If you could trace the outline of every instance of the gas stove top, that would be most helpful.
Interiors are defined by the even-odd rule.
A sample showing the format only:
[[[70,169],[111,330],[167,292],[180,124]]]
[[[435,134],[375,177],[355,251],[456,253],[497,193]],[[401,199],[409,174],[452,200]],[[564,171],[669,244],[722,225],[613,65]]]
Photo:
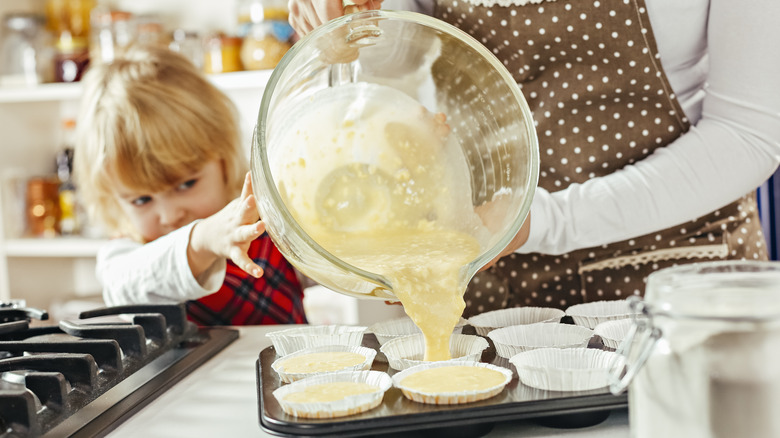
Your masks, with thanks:
[[[55,325],[31,326],[31,318],[47,320],[46,312],[17,304],[0,305],[0,437],[89,437],[105,435],[138,410],[217,353],[238,337],[238,331],[226,328],[199,328],[187,320],[184,304],[170,305],[135,305],[104,308],[84,312],[75,321],[62,321]]]

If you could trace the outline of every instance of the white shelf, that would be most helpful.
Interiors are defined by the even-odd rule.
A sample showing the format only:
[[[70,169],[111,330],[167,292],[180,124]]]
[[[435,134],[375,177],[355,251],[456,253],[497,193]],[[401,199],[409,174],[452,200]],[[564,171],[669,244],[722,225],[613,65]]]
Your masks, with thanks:
[[[0,103],[50,102],[76,100],[80,97],[82,88],[81,83],[48,83],[30,87],[0,87]],[[257,71],[243,71],[211,75],[207,76],[217,87],[226,92],[237,90],[252,89],[262,89],[270,77],[272,70],[259,70]]]
[[[95,257],[99,248],[106,243],[106,240],[77,237],[58,237],[56,238],[32,238],[10,239],[5,241],[4,250],[6,257],[70,258],[83,257]]]

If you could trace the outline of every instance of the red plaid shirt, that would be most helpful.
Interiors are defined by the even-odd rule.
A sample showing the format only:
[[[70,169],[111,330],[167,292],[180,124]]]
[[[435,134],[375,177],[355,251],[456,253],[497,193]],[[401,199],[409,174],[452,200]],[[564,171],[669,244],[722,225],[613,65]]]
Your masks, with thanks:
[[[195,301],[188,301],[186,305],[188,319],[201,326],[223,325],[292,324],[306,323],[303,305],[303,291],[293,268],[276,247],[265,232],[251,244],[247,254],[263,269],[264,273],[260,279],[252,277],[228,260],[225,280],[219,291]]]

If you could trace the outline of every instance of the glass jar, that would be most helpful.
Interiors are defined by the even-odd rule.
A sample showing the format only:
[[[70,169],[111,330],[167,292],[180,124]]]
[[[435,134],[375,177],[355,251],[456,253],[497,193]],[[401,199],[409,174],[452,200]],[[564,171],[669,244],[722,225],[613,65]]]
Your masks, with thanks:
[[[241,50],[241,60],[243,65],[246,70],[254,70],[273,69],[279,62],[292,45],[290,40],[293,33],[291,28],[287,22],[273,21],[264,21],[253,25],[244,39]]]
[[[59,200],[59,179],[55,176],[50,177],[38,177],[30,179],[27,184],[26,200],[27,222],[29,234],[35,237],[55,237],[59,232],[60,209]]]
[[[204,63],[204,57],[203,44],[198,33],[194,31],[190,31],[183,29],[176,29],[172,35],[172,40],[169,44],[169,49],[176,52],[180,53],[189,59],[195,65],[197,69],[202,70]]]
[[[242,40],[238,37],[221,34],[215,34],[207,38],[205,43],[204,60],[204,72],[208,74],[225,73],[239,71],[243,69],[240,56]]]
[[[632,296],[632,306],[648,318],[634,318],[632,329],[617,350],[626,361],[613,369],[611,389],[616,394],[628,387],[631,436],[637,438],[727,438],[738,437],[767,438],[780,436],[780,339],[780,262],[718,261],[663,269],[649,276],[644,301]]]
[[[89,48],[90,58],[96,62],[109,62],[114,59],[116,52],[130,45],[136,39],[136,27],[131,13],[126,11],[113,10],[103,7],[98,7],[93,10],[91,18],[92,22],[92,31],[90,39]]]
[[[38,14],[24,13],[11,13],[3,16],[2,43],[0,50],[0,84],[4,86],[16,86],[20,85],[31,86],[43,82],[44,67],[40,60],[43,48],[42,29],[44,22],[44,17]]]

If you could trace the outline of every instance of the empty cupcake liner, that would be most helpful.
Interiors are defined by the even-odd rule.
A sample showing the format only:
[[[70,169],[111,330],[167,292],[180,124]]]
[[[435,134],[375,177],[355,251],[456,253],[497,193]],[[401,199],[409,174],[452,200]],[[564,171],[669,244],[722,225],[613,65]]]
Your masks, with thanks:
[[[369,327],[367,330],[375,335],[380,345],[383,345],[390,340],[411,335],[420,334],[420,330],[408,316],[404,316],[376,323]],[[453,332],[459,334],[468,321],[461,317]]]
[[[637,314],[630,307],[629,301],[624,300],[616,300],[612,301],[597,301],[570,306],[566,311],[566,315],[571,316],[575,324],[594,329],[598,324],[606,321],[630,318],[632,314]]]
[[[516,307],[511,308],[495,310],[476,315],[468,319],[468,323],[475,328],[476,332],[481,336],[485,336],[493,330],[509,326],[546,322],[559,322],[564,315],[564,311],[556,308],[536,307]]]
[[[293,328],[267,333],[266,336],[270,338],[276,351],[277,355],[284,356],[306,348],[329,345],[345,345],[360,346],[362,342],[363,336],[367,328],[360,326],[332,325],[324,326],[310,326]]]
[[[581,391],[602,388],[608,386],[609,371],[612,365],[619,357],[616,353],[602,350],[585,348],[542,348],[519,353],[509,359],[516,368],[520,382],[528,386],[540,389],[556,391]]]
[[[429,362],[423,361],[425,350],[425,342],[422,334],[418,334],[394,339],[381,346],[380,351],[386,356],[389,366],[396,370],[402,370]],[[473,335],[453,334],[450,339],[450,353],[452,357],[451,361],[474,362],[479,362],[483,351],[490,345],[484,338]]]
[[[381,404],[384,394],[392,385],[392,380],[388,374],[380,371],[352,371],[323,374],[302,379],[276,389],[273,394],[284,412],[289,415],[304,418],[334,418],[357,414],[374,408]],[[364,383],[377,387],[375,392],[350,396],[340,400],[329,402],[294,402],[286,401],[285,397],[292,393],[300,391],[311,385],[326,384],[336,382],[353,382]]]
[[[605,348],[613,351],[617,349],[622,341],[624,339],[634,322],[632,318],[623,318],[623,319],[607,321],[598,324],[594,329],[594,333],[600,337]]]
[[[360,346],[338,345],[327,345],[325,346],[306,348],[279,358],[273,362],[271,366],[274,371],[276,371],[283,383],[290,383],[311,376],[333,372],[369,370],[377,353],[375,349]],[[311,355],[323,355],[326,361],[328,353],[355,353],[364,357],[364,359],[361,363],[354,365],[344,366],[337,369],[327,369],[319,371],[295,372],[290,371],[288,365],[290,360]]]
[[[454,361],[427,362],[409,368],[392,376],[393,385],[401,390],[405,397],[416,402],[430,404],[445,405],[469,403],[490,398],[499,394],[512,379],[513,374],[511,370],[490,364],[478,362],[469,362],[453,360]],[[435,368],[449,367],[464,366],[476,368],[484,368],[496,371],[502,374],[504,378],[500,384],[478,390],[430,392],[422,391],[407,386],[403,382],[406,377],[418,372]]]
[[[524,325],[511,326],[493,330],[487,335],[493,342],[497,353],[500,357],[509,358],[520,352],[541,348],[586,348],[593,335],[593,331],[585,327],[570,324],[552,323],[536,323]]]

